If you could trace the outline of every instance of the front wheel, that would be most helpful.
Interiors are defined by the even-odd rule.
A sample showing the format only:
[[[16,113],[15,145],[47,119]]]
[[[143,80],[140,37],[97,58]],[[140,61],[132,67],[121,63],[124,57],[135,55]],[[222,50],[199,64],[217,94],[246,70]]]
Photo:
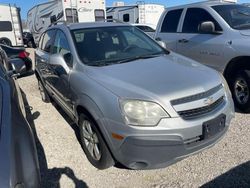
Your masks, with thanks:
[[[114,165],[114,161],[112,157],[108,148],[107,147],[105,142],[96,126],[96,125],[92,119],[81,113],[79,123],[80,136],[81,138],[81,143],[83,147],[83,149],[88,159],[92,165],[99,169],[106,169]]]
[[[235,105],[238,109],[244,112],[249,112],[250,110],[250,78],[246,72],[242,70],[238,72],[237,72],[233,78],[230,84],[230,86],[231,90]]]

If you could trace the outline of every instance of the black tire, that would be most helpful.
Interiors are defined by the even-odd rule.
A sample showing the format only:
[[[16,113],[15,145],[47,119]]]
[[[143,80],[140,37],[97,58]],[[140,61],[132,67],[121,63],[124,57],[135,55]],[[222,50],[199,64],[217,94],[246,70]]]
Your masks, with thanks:
[[[27,45],[29,48],[33,48],[33,46],[34,46],[32,41],[28,41]]]
[[[50,102],[50,98],[41,80],[39,78],[38,80],[38,88],[40,92],[41,98],[43,102],[48,103]]]
[[[99,169],[106,169],[114,165],[115,164],[112,156],[100,132],[97,127],[95,122],[91,118],[84,114],[80,114],[79,125],[80,137],[82,146],[85,153],[90,163],[95,167]],[[92,137],[87,139],[86,132],[87,131],[88,131],[86,127],[86,123],[89,123],[89,125],[92,131]],[[90,146],[90,144],[93,144],[93,148],[92,152],[93,154],[89,151],[88,146]],[[100,156],[97,153],[95,149],[95,144],[99,152]]]
[[[10,46],[11,48],[12,44],[11,41],[7,38],[1,38],[0,41],[0,43],[6,45],[6,46]]]
[[[250,78],[247,73],[243,70],[242,70],[240,71],[239,71],[234,75],[229,84],[232,94],[233,99],[236,107],[237,108],[243,112],[250,112]]]

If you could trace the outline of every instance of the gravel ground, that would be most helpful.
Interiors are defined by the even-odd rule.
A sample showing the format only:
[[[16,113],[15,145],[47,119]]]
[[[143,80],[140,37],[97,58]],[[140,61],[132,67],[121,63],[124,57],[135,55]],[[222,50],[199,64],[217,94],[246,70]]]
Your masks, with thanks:
[[[157,188],[174,187],[250,187],[250,114],[246,114],[236,113],[236,118],[232,121],[231,126],[224,139],[212,148],[177,163],[167,168],[156,170],[140,171],[130,170],[113,167],[109,169],[102,171],[95,169],[88,161],[78,141],[77,127],[69,119],[60,109],[50,104],[43,103],[40,98],[36,79],[33,75],[31,76],[19,79],[19,83],[31,107],[31,115],[29,118],[30,123],[34,129],[37,145],[40,165],[42,176],[42,186],[47,188],[54,187],[70,188],[73,187],[96,187],[100,188],[105,187],[134,187],[138,188],[153,187]],[[32,56],[33,51],[29,50]]]

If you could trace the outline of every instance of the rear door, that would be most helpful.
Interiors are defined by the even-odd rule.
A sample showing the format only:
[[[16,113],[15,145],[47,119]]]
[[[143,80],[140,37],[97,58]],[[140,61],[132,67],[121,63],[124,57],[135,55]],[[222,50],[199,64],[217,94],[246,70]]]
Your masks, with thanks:
[[[53,29],[45,32],[41,37],[39,43],[39,47],[36,52],[35,56],[36,70],[37,68],[42,77],[46,88],[49,87],[50,90],[53,80],[53,76],[50,67],[48,63],[49,61],[49,57],[51,54],[51,49],[54,41],[55,33],[56,31]]]
[[[177,43],[177,52],[183,55],[202,63],[214,68],[219,69],[219,62],[223,62],[224,56],[224,50],[226,42],[226,37],[221,27],[218,23],[208,11],[202,8],[188,8],[185,15],[182,28],[182,33],[178,36]],[[198,29],[201,23],[206,21],[212,21],[215,25],[215,30],[222,34],[208,34],[200,33]]]
[[[164,18],[162,22],[162,24],[160,24],[160,28],[157,29],[157,35],[156,40],[161,40],[165,42],[168,48],[169,49],[175,51],[176,51],[178,35],[178,29],[179,23],[183,10],[184,9],[179,9],[175,10],[171,10],[166,13]]]

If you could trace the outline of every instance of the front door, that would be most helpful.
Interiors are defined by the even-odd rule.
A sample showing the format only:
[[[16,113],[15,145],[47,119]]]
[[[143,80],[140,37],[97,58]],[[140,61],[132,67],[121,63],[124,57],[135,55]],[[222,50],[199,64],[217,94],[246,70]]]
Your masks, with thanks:
[[[70,86],[69,82],[70,72],[68,74],[61,65],[54,65],[53,62],[50,62],[50,69],[52,70],[53,74],[53,78],[52,78],[54,94],[58,101],[69,111],[71,111],[73,107],[72,105],[71,98]],[[58,30],[56,34],[55,39],[52,50],[52,55],[55,54],[59,54],[63,57],[70,70],[72,67],[73,59],[72,57],[70,48],[66,37],[64,33],[60,30]]]
[[[220,62],[223,62],[224,56],[224,50],[226,41],[226,37],[223,33],[222,29],[215,19],[204,9],[200,8],[189,8],[186,13],[182,28],[182,32],[179,36],[177,40],[177,52],[181,54],[213,68],[220,70]],[[207,21],[212,21],[215,25],[215,29],[219,34],[204,34],[200,33],[198,28],[201,23]]]

